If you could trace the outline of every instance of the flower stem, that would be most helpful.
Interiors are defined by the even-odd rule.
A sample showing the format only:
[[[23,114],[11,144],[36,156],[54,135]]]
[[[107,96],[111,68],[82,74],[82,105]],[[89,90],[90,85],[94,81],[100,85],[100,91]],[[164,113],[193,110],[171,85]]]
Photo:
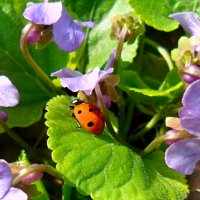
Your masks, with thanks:
[[[169,53],[165,48],[161,46],[157,43],[154,41],[150,39],[145,38],[145,43],[151,46],[157,50],[162,56],[166,62],[170,71],[174,68],[174,65],[172,61]]]
[[[198,4],[199,4],[199,0],[195,0],[194,5],[192,11],[193,12],[197,12]]]
[[[51,80],[41,69],[34,60],[31,56],[27,48],[27,38],[30,32],[36,25],[31,23],[30,24],[26,30],[27,31],[23,31],[20,40],[20,47],[23,55],[29,65],[36,73],[53,91],[57,93],[58,91],[58,90],[54,85]]]
[[[107,111],[106,105],[105,105],[101,90],[99,84],[97,84],[95,88],[95,92],[98,98],[101,108],[102,113],[105,120],[107,126],[110,131],[110,132],[114,139],[120,143],[127,145],[117,134],[114,129],[112,125],[108,114]]]
[[[28,144],[20,137],[10,129],[4,121],[4,119],[3,121],[0,117],[0,124],[5,131],[7,133],[9,137],[13,139],[13,140],[27,151],[35,154],[35,153],[32,147]]]
[[[143,154],[144,155],[145,155],[153,151],[160,143],[172,140],[175,140],[189,138],[193,137],[193,136],[184,131],[183,131],[176,133],[172,133],[163,135],[156,138],[144,149]]]
[[[56,177],[61,178],[62,178],[61,174],[54,168],[52,166],[44,164],[35,164],[37,165],[32,165],[20,171],[20,172],[13,180],[13,181],[12,185],[14,186],[20,183],[21,180],[28,175],[35,172],[46,172]]]
[[[121,57],[122,49],[123,51],[123,46],[126,36],[128,29],[129,28],[125,25],[122,30],[121,33],[120,37],[119,38],[117,47],[116,52],[116,56],[115,61],[113,67],[115,68],[115,72],[117,71]]]
[[[157,114],[153,116],[151,120],[147,123],[145,127],[135,134],[130,137],[130,141],[134,141],[146,134],[149,130],[151,130],[160,119],[162,115],[163,111],[163,109],[161,109]]]

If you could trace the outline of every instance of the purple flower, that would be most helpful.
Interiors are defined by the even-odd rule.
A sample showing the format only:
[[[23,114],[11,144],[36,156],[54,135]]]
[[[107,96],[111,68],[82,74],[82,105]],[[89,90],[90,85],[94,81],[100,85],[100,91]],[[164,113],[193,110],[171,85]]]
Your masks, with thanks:
[[[24,200],[28,199],[27,196],[22,190],[12,187],[12,183],[13,177],[9,166],[7,162],[1,159],[0,162],[0,199],[3,200],[9,200],[13,199],[18,200]]]
[[[83,74],[78,71],[71,70],[70,68],[64,68],[58,71],[51,74],[51,76],[55,76],[60,77],[62,86],[65,88],[66,87],[72,91],[73,92],[84,91],[86,95],[91,95],[92,91],[94,90],[96,86],[100,81],[101,80],[108,76],[113,72],[113,68],[110,68],[106,70],[100,70],[99,66],[93,69],[93,70],[86,74]]]
[[[200,161],[200,104],[200,94],[199,96],[200,88],[200,80],[197,80],[188,86],[183,96],[182,102],[183,106],[179,111],[180,122],[183,129],[185,131],[190,134],[192,138],[183,139],[176,142],[171,145],[167,150],[165,154],[166,163],[170,167],[183,174],[192,174],[196,164],[199,159]]]
[[[13,107],[17,105],[19,101],[19,94],[17,89],[16,88],[7,77],[3,76],[0,76],[0,107]],[[1,110],[0,111],[0,117],[4,120],[8,119],[6,113]]]
[[[192,35],[195,36],[200,36],[200,20],[196,14],[192,12],[178,12],[180,13],[171,14],[170,17],[174,19],[180,23],[183,27],[185,29]]]
[[[64,88],[67,88],[73,92],[83,91],[86,96],[90,96],[94,90],[98,83],[100,85],[103,95],[105,99],[105,103],[109,106],[110,104],[110,100],[115,102],[118,98],[118,96],[114,88],[114,87],[119,81],[119,77],[115,75],[111,75],[114,70],[113,66],[115,58],[116,51],[114,50],[110,55],[109,59],[106,65],[104,70],[100,70],[100,68],[96,67],[92,70],[86,74],[83,74],[78,71],[74,70],[72,70],[69,68],[64,68],[58,71],[51,74],[51,76],[55,76],[60,78],[61,79],[61,83]]]
[[[53,34],[53,38],[55,42],[59,47],[61,49],[64,51],[71,52],[78,48],[82,43],[84,39],[85,35],[85,34],[81,28],[82,27],[90,27],[90,28],[94,26],[94,23],[89,21],[83,22],[78,22],[74,20],[69,16],[67,12],[63,6],[61,1],[59,2],[52,2],[50,3],[45,1],[44,3],[34,3],[29,5],[25,10],[23,14],[24,17],[33,23],[39,25],[50,26],[52,29]],[[46,29],[46,27],[43,28]]]
[[[183,27],[188,32],[193,36],[189,38],[185,37],[182,37],[179,41],[178,49],[173,50],[172,53],[172,58],[176,63],[176,65],[181,67],[182,77],[183,81],[184,81],[189,84],[190,84],[198,79],[199,79],[200,75],[199,60],[200,42],[200,20],[196,14],[192,12],[179,12],[181,13],[177,13],[170,15],[170,17],[178,21]]]

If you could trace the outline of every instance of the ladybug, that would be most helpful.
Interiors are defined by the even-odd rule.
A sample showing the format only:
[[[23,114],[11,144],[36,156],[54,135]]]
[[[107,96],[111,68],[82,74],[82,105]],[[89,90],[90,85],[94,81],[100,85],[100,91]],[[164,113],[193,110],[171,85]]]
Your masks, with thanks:
[[[103,132],[104,128],[105,121],[103,116],[99,108],[91,104],[87,103],[81,103],[75,106],[73,111],[73,115],[80,124],[82,126],[88,131],[92,133],[92,134],[99,135]]]

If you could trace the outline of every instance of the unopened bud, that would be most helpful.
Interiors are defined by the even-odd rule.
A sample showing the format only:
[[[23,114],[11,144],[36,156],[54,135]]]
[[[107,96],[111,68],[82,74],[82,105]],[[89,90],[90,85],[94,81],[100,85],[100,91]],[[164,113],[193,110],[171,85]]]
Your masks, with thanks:
[[[35,24],[34,25],[30,31],[28,34],[27,38],[27,42],[29,45],[33,45],[36,44],[37,46],[37,48],[42,48],[48,44],[52,39],[52,26],[39,25]],[[33,25],[34,24],[29,23],[24,27],[23,32],[25,32],[29,29],[31,25]]]
[[[119,40],[122,34],[122,31],[125,26],[126,28],[126,33],[124,41],[125,42],[132,39],[138,35],[139,33],[140,24],[139,20],[135,17],[131,15],[126,15],[120,16],[120,15],[118,16],[114,16],[112,19],[112,27],[110,37],[111,35],[111,39],[115,39]]]

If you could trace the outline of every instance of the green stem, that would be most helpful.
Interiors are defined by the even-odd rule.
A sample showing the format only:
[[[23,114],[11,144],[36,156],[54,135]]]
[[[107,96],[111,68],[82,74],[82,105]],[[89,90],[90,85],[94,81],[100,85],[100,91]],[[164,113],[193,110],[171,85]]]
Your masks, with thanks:
[[[4,119],[3,121],[0,117],[0,124],[5,131],[7,133],[10,138],[11,138],[19,145],[23,148],[30,153],[35,153],[32,147],[27,144],[24,140],[11,130],[4,121]]]
[[[195,12],[196,12],[198,7],[199,1],[200,0],[195,0],[194,5],[192,11]]]
[[[117,71],[121,57],[122,49],[123,51],[123,46],[126,36],[128,28],[127,26],[124,26],[121,32],[120,38],[119,38],[117,47],[116,52],[116,56],[115,61],[113,67],[114,65],[115,71],[115,72]]]
[[[105,120],[108,128],[115,139],[117,139],[118,136],[117,135],[110,121],[110,119],[108,115],[106,106],[104,102],[101,90],[99,84],[97,84],[95,88],[95,92],[98,98],[101,108],[102,113]]]
[[[141,73],[142,65],[144,59],[143,58],[144,54],[145,40],[144,41],[145,35],[141,35],[143,36],[140,36],[140,41],[139,45],[138,54],[136,58],[137,60],[137,69],[139,73]]]
[[[114,139],[120,143],[125,144],[125,142],[121,140],[121,139],[117,134],[114,129],[112,125],[108,114],[107,111],[106,105],[105,105],[101,90],[99,84],[97,84],[95,88],[95,92],[98,98],[101,108],[102,113],[105,120],[107,126],[110,131],[110,132]]]
[[[14,186],[20,183],[21,180],[28,175],[32,173],[39,172],[46,172],[54,176],[55,177],[62,178],[61,174],[54,168],[51,166],[44,164],[35,164],[37,165],[32,165],[26,168],[21,171],[20,172],[14,179],[12,185]]]
[[[133,111],[135,106],[134,102],[128,101],[126,105],[127,105],[127,109],[126,107],[127,112],[125,113],[125,117],[123,121],[124,122],[123,125],[123,129],[122,129],[123,131],[121,135],[121,136],[123,139],[127,139],[128,137],[128,133],[130,132],[128,132],[132,123],[132,121]]]
[[[163,112],[163,109],[161,109],[157,114],[153,116],[151,120],[147,123],[145,127],[135,134],[130,137],[130,141],[134,141],[146,134],[147,132],[151,130],[160,119]]]
[[[145,38],[145,43],[151,46],[157,50],[162,56],[166,62],[168,66],[170,71],[174,68],[174,65],[171,59],[171,57],[169,53],[165,48],[161,46],[157,43],[154,41],[153,41],[150,39]]]
[[[27,38],[30,32],[36,25],[34,24],[30,24],[26,31],[23,31],[20,40],[20,47],[23,55],[29,65],[36,73],[51,89],[57,93],[58,91],[58,90],[54,85],[51,80],[41,69],[36,63],[32,57],[31,56],[27,48]]]
[[[167,141],[174,140],[189,138],[194,137],[192,136],[186,132],[184,130],[183,132],[173,133],[163,135],[156,138],[144,149],[143,154],[144,155],[145,155],[153,151],[159,144]]]

